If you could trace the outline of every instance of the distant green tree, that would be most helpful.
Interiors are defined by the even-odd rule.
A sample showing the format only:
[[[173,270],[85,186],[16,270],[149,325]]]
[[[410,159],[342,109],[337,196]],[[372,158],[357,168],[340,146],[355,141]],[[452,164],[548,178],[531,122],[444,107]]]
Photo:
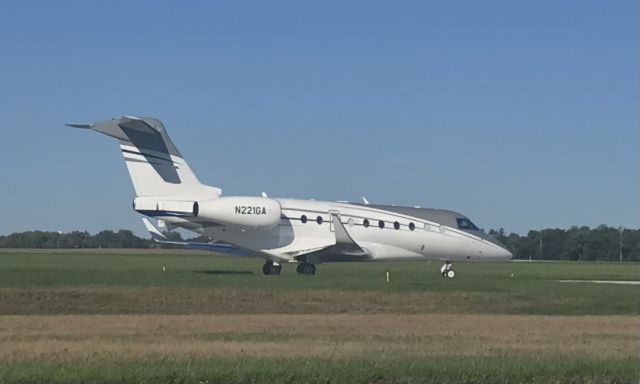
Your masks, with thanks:
[[[488,232],[513,252],[516,259],[574,260],[587,260],[618,261],[620,253],[620,230],[615,228],[602,225],[596,228],[574,226],[566,230],[557,229],[530,230],[525,237],[514,233],[506,234],[505,229],[491,230]],[[38,231],[29,231],[0,236],[0,248],[138,248],[159,247],[158,243],[137,236],[129,230],[105,230],[92,235],[85,231],[76,231],[65,233]],[[640,261],[640,229],[625,229],[622,238],[623,261]],[[179,232],[169,232],[164,234],[171,241],[184,241]],[[198,236],[187,241],[210,242],[208,236]],[[182,248],[164,244],[162,248]],[[542,239],[542,250],[539,246]]]

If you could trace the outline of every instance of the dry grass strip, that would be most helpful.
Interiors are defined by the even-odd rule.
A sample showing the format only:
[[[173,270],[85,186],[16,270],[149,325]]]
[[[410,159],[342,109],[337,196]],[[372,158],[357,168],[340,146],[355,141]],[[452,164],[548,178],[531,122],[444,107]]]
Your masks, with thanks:
[[[315,315],[293,314],[262,314],[258,315],[68,315],[46,316],[0,316],[0,360],[15,361],[30,359],[75,359],[108,358],[119,359],[237,357],[245,356],[274,357],[365,357],[410,356],[414,358],[437,356],[476,356],[535,355],[558,356],[577,355],[598,358],[615,358],[637,356],[640,339],[640,318],[631,316],[558,316],[403,314],[323,314]]]

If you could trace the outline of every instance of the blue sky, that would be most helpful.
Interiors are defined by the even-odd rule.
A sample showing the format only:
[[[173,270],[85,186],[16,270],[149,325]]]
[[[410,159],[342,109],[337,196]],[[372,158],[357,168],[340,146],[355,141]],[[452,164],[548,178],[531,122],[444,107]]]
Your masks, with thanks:
[[[370,1],[176,2],[172,1],[52,2],[9,2],[0,13],[1,212],[0,234],[33,229],[56,230],[126,228],[144,234],[138,215],[130,209],[133,191],[116,143],[101,135],[63,127],[65,122],[91,122],[124,115],[154,116],[163,120],[173,139],[203,182],[222,187],[225,194],[257,195],[263,190],[274,196],[356,201],[363,195],[373,202],[448,208],[465,213],[481,227],[525,233],[530,229],[605,224],[637,228],[639,215],[639,10],[637,1],[504,1]]]

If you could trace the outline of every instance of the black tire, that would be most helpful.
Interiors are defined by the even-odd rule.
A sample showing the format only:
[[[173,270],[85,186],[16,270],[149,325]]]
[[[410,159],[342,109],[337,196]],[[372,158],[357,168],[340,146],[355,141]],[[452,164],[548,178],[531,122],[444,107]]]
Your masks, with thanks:
[[[281,271],[281,265],[277,265],[268,262],[264,264],[262,270],[264,275],[279,275]]]
[[[315,275],[316,269],[315,265],[310,263],[305,263],[302,269],[303,274],[308,275]]]

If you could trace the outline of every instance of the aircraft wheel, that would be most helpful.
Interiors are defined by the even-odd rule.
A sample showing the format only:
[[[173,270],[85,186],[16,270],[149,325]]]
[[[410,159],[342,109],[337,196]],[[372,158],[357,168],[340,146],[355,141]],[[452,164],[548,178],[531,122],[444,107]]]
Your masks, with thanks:
[[[308,263],[303,267],[303,273],[307,275],[315,275],[316,271],[316,268],[314,264]]]
[[[262,271],[264,275],[279,275],[281,271],[281,265],[275,265],[277,264],[266,262],[263,266]]]
[[[296,270],[299,274],[306,275],[315,275],[316,269],[315,265],[310,263],[301,263],[297,266]]]
[[[452,279],[455,277],[455,271],[453,270],[452,263],[448,261],[441,267],[441,274],[443,278],[447,278]]]

